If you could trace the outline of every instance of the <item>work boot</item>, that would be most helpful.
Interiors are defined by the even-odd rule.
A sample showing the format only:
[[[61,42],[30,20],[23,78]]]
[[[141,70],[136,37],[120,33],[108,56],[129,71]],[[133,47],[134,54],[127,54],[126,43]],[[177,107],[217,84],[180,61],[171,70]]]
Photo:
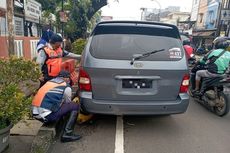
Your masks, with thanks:
[[[63,133],[61,137],[61,142],[69,142],[78,140],[82,137],[80,135],[74,134],[73,133],[76,120],[77,115],[77,111],[72,111],[70,115],[66,125]]]

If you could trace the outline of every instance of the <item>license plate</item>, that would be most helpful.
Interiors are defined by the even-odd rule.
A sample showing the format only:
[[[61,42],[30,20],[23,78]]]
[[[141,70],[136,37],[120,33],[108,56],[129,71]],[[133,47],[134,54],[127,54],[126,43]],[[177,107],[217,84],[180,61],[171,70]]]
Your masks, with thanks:
[[[128,88],[141,89],[145,89],[152,88],[152,80],[148,79],[123,79],[122,82],[122,88]]]

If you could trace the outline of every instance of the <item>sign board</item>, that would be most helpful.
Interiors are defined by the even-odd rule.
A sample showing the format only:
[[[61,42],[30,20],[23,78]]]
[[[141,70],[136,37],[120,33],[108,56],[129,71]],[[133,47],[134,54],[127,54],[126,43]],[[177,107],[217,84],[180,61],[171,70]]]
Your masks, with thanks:
[[[39,23],[39,21],[41,18],[41,4],[34,0],[24,0],[25,2],[25,18],[28,22],[29,21],[36,23]]]
[[[60,17],[60,21],[63,22],[67,22],[68,18],[66,12],[62,11],[60,12],[59,13]]]
[[[223,9],[225,10],[221,10],[221,20],[228,21],[230,20],[230,10]]]
[[[225,31],[220,31],[220,36],[223,37],[225,36]]]
[[[14,25],[15,31],[15,35],[20,36],[24,36],[24,28],[23,19],[19,17],[16,17],[15,15],[14,20]]]
[[[113,17],[111,16],[101,16],[101,21],[106,21],[113,20]]]

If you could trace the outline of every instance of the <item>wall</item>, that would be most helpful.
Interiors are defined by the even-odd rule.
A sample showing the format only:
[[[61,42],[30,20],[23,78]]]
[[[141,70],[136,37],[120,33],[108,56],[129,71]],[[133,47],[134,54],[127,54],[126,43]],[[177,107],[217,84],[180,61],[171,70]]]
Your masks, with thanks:
[[[166,18],[162,18],[161,21],[161,22],[165,23],[174,24],[172,25],[177,25],[178,18],[180,20],[178,21],[183,21],[187,20],[190,14],[185,12],[184,13],[182,12],[176,12],[174,13],[170,13]]]
[[[208,6],[208,10],[206,19],[205,23],[206,27],[206,29],[213,29],[217,27],[218,17],[218,11],[220,2],[219,4],[218,0],[214,1],[216,0],[212,1],[211,1]]]
[[[198,12],[200,0],[193,0],[192,8],[191,15],[191,21],[197,21],[198,16]]]
[[[205,29],[205,23],[207,14],[208,6],[208,0],[200,0],[200,2],[198,12],[197,27],[197,29]]]
[[[19,43],[16,45],[22,45],[22,48],[17,48],[15,49],[22,50],[23,56],[24,57],[28,59],[32,59],[34,57],[30,54],[35,51],[36,43],[34,43],[35,40],[36,42],[40,39],[39,38],[33,37],[15,37],[15,43]],[[1,43],[0,57],[8,57],[8,50],[7,41],[7,37],[3,36],[0,36],[0,45]]]
[[[7,38],[2,36],[0,36],[0,42],[1,46],[0,49],[1,47],[0,52],[0,57],[7,57],[8,56],[7,47]]]
[[[0,7],[4,9],[6,9],[6,0],[0,0]]]

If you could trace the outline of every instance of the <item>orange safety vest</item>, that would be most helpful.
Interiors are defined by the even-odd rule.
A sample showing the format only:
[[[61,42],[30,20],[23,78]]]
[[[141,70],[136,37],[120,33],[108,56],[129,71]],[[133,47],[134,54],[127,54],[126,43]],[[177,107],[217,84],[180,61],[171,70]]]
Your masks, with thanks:
[[[56,50],[51,49],[47,47],[44,48],[44,49],[46,53],[47,57],[46,63],[48,71],[48,76],[56,77],[60,72],[61,70],[61,66],[62,62],[63,52],[61,48],[60,47]]]
[[[40,107],[51,110],[52,111],[57,111],[61,105],[63,96],[64,94],[65,88],[67,87],[67,83],[60,79],[58,79],[56,78],[49,81],[39,89],[37,93],[34,97],[32,102],[32,106]],[[58,81],[55,81],[56,80]]]

